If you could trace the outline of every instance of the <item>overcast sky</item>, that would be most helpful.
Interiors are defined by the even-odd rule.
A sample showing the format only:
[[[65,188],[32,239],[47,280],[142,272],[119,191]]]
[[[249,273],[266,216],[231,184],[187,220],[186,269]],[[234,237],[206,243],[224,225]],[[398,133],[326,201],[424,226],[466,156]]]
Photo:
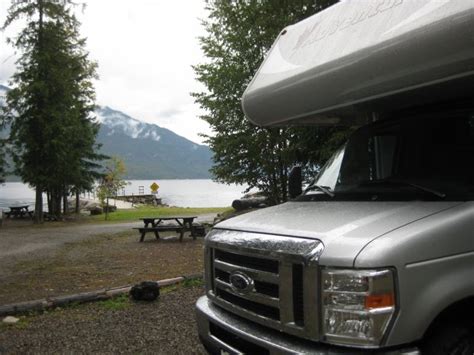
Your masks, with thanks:
[[[207,123],[198,118],[200,110],[188,93],[203,90],[202,85],[195,81],[191,65],[203,62],[204,57],[200,49],[197,37],[205,33],[199,21],[205,17],[204,0],[84,0],[87,4],[85,12],[76,11],[82,24],[81,33],[88,39],[87,46],[90,53],[90,58],[98,62],[100,79],[96,83],[97,103],[119,110],[137,119],[167,128],[197,143],[203,141],[197,133],[211,133]],[[5,37],[12,34],[13,28],[5,33],[0,33],[0,84],[6,84],[15,69],[15,58],[13,49],[5,43]],[[3,24],[10,1],[0,0],[0,23]]]

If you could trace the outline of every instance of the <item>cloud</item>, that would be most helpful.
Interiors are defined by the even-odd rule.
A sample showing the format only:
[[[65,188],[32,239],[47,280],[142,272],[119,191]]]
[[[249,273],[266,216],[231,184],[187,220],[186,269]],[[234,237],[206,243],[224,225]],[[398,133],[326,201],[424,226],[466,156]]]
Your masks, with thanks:
[[[106,105],[123,112],[137,119],[163,126],[198,143],[202,142],[198,132],[210,133],[208,124],[198,118],[201,113],[189,93],[202,90],[201,84],[195,81],[191,65],[203,62],[204,58],[199,46],[197,38],[205,33],[199,20],[206,17],[203,0],[176,0],[172,1],[158,0],[136,0],[132,2],[128,0],[86,0],[87,6],[83,13],[78,8],[77,15],[82,23],[81,32],[87,39],[87,47],[90,53],[90,58],[97,61],[99,65],[98,71],[100,78],[96,83],[97,101],[99,105]],[[14,51],[5,44],[5,40],[0,38],[0,81],[10,77],[14,70],[14,60],[10,59],[5,65],[3,61]],[[4,21],[8,4],[5,0],[0,3],[0,24]]]
[[[183,111],[182,109],[170,108],[169,109],[165,109],[161,111],[160,111],[155,115],[158,117],[160,117],[160,120],[171,119],[183,113]]]
[[[15,69],[14,60],[8,60],[8,58],[0,58],[0,84],[2,84],[6,85],[11,76]]]

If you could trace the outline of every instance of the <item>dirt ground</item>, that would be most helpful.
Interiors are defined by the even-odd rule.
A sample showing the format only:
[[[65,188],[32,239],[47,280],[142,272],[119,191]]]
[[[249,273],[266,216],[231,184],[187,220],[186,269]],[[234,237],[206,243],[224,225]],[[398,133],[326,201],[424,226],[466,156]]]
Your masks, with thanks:
[[[139,235],[132,227],[140,226],[140,223],[117,223],[115,224],[54,225],[37,227],[27,226],[5,226],[0,229],[0,283],[2,287],[0,294],[0,305],[56,296],[138,283],[145,280],[157,280],[179,276],[201,273],[203,269],[203,241],[201,237],[195,240],[186,236],[181,244],[177,238],[177,234],[172,232],[165,234],[166,239],[158,241],[149,233],[143,243],[138,243]],[[212,220],[213,216],[200,216],[198,222]]]
[[[167,292],[161,295],[158,300],[150,303],[135,303],[123,297],[117,299],[82,305],[78,305],[43,313],[21,317],[19,323],[10,325],[0,323],[0,354],[17,354],[21,353],[40,354],[88,354],[92,353],[109,354],[205,354],[197,335],[194,307],[197,298],[205,292],[201,287],[179,287],[175,290]]]

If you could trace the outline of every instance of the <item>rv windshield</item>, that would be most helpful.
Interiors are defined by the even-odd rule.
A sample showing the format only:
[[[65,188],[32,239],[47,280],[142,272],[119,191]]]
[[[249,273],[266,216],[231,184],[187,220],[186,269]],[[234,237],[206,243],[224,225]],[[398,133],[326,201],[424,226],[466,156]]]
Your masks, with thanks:
[[[462,114],[439,117],[422,117],[383,121],[364,127],[355,132],[346,144],[337,151],[321,170],[315,180],[306,190],[301,199],[330,198],[349,200],[355,199],[420,200],[473,200],[474,191],[474,114]],[[325,189],[326,193],[322,196]]]

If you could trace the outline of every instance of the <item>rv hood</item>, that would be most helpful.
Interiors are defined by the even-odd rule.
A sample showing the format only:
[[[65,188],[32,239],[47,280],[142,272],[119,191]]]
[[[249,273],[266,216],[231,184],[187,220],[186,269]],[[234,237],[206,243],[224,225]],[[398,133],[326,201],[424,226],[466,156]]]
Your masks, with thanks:
[[[259,210],[223,221],[215,226],[216,230],[222,229],[293,237],[297,237],[320,240],[324,245],[321,263],[351,267],[358,253],[371,241],[396,229],[451,208],[462,202],[427,202],[421,201],[399,202],[383,202],[339,201],[337,202],[289,202],[276,206]]]

